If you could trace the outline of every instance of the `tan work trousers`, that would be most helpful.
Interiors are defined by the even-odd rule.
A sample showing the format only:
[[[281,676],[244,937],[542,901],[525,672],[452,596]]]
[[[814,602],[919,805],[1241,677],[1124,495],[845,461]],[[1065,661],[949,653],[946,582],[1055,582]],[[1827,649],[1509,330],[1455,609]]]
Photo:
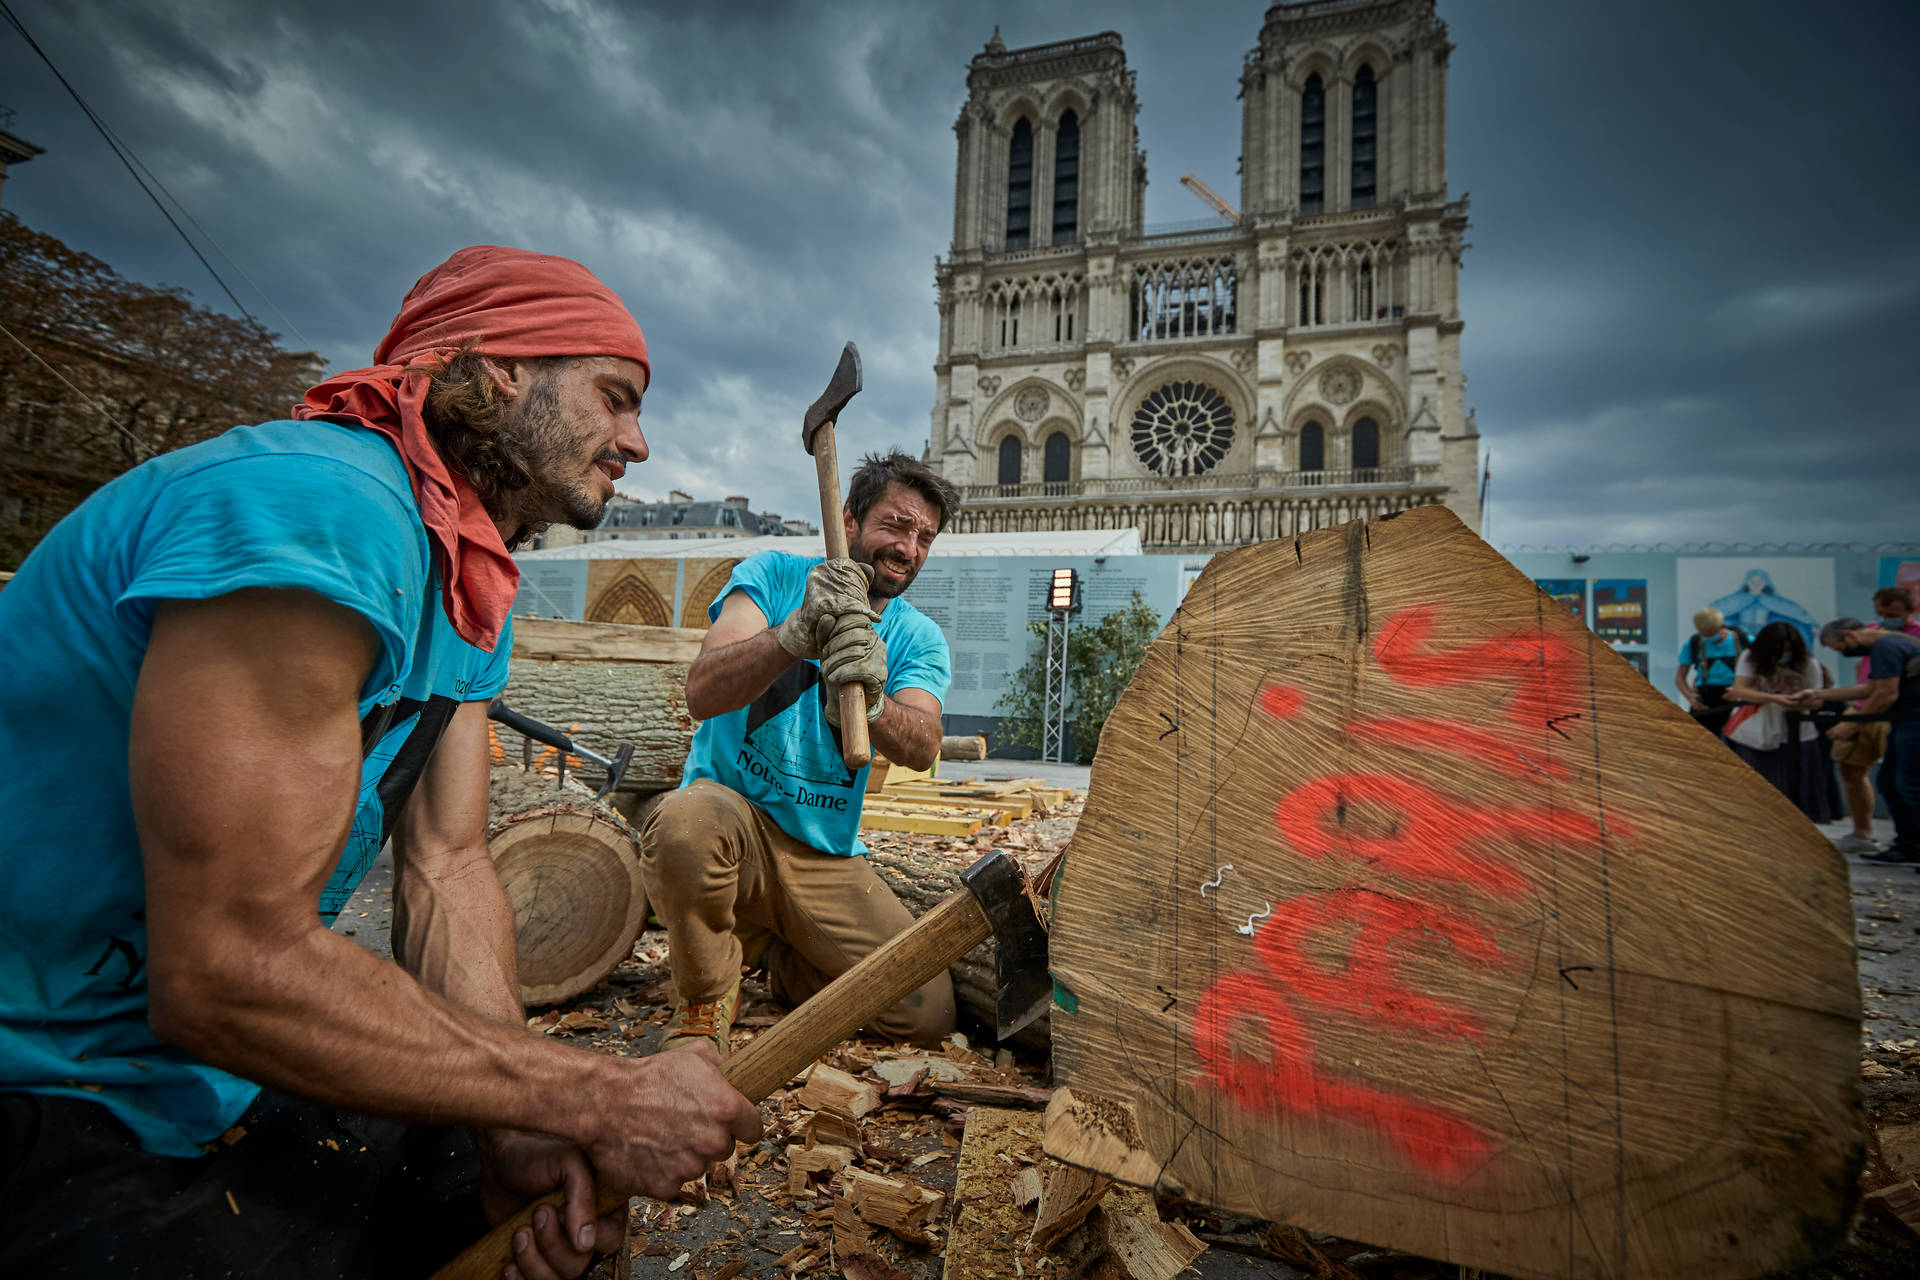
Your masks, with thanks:
[[[650,901],[668,933],[676,992],[682,1000],[712,999],[725,993],[739,975],[744,950],[736,929],[763,930],[773,935],[764,957],[773,996],[789,1006],[799,1004],[913,921],[910,913],[863,858],[823,854],[783,831],[764,810],[729,788],[706,778],[666,796],[645,820],[641,834],[643,874]],[[894,1039],[934,1045],[954,1029],[955,1000],[949,975],[945,972],[870,1022],[868,1031]]]

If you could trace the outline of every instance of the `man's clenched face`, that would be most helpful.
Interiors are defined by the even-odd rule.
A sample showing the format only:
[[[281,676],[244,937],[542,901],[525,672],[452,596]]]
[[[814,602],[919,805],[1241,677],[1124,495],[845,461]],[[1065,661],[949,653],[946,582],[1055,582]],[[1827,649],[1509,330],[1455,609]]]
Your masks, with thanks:
[[[874,574],[870,597],[880,600],[895,598],[906,590],[924,564],[939,529],[939,510],[914,488],[895,481],[869,510],[864,520],[856,523],[850,510],[843,512],[851,559],[872,566]]]
[[[635,361],[616,357],[579,357],[516,367],[511,378],[518,393],[501,427],[521,439],[533,478],[529,486],[507,497],[520,524],[564,523],[580,529],[596,528],[627,464],[644,461],[650,452],[638,424],[639,405],[647,384],[647,370]]]

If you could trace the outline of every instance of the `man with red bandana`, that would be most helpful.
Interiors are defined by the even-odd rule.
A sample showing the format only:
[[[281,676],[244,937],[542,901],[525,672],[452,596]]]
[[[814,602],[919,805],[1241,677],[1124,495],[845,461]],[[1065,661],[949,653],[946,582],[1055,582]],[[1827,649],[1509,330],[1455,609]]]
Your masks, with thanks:
[[[637,418],[651,374],[644,337],[618,298],[577,262],[483,246],[460,252],[417,282],[370,366],[313,388],[291,420],[241,428],[137,467],[95,494],[47,535],[0,598],[0,737],[11,822],[0,891],[0,1274],[419,1276],[531,1197],[561,1189],[565,1200],[517,1235],[510,1274],[530,1280],[573,1274],[620,1241],[625,1213],[592,1218],[596,1187],[664,1196],[760,1130],[756,1110],[726,1083],[711,1052],[616,1060],[528,1035],[517,1000],[511,914],[487,854],[487,702],[505,683],[516,572],[508,549],[552,521],[592,527],[626,466],[648,456]],[[389,836],[396,858],[395,969],[327,928]]]

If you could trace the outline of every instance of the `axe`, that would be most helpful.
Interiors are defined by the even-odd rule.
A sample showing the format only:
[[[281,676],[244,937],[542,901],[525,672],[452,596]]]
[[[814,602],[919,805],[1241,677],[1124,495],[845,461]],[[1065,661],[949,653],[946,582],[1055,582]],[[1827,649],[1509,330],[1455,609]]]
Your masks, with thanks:
[[[926,983],[990,937],[996,941],[996,1032],[1001,1040],[1018,1032],[1046,1010],[1052,990],[1047,961],[1047,936],[1036,904],[1060,862],[1058,856],[1031,882],[1017,861],[1001,850],[982,857],[960,875],[966,891],[954,893],[724,1062],[723,1072],[730,1085],[756,1104],[862,1025]],[[513,1258],[510,1240],[542,1204],[560,1206],[558,1192],[530,1204],[434,1273],[433,1280],[493,1280]],[[626,1198],[600,1191],[594,1213],[602,1217],[623,1205]]]
[[[861,362],[856,345],[847,341],[828,387],[808,409],[803,419],[802,440],[807,452],[815,457],[822,514],[826,559],[846,558],[849,553],[843,520],[834,432],[838,414],[862,387]],[[851,681],[839,687],[843,761],[851,775],[867,765],[871,758],[866,713],[865,688]]]

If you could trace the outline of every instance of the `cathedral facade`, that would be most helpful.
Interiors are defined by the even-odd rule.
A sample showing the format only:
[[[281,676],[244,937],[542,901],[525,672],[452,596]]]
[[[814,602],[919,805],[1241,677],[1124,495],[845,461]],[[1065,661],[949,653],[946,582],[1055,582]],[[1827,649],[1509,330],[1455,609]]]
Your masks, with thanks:
[[[1273,5],[1243,68],[1240,201],[1211,220],[1162,228],[1143,224],[1146,159],[1137,142],[1135,83],[1116,32],[1011,51],[996,37],[970,64],[968,101],[960,113],[953,244],[937,271],[940,340],[928,457],[966,496],[959,532],[1137,527],[1147,550],[1200,553],[1438,502],[1479,528],[1478,441],[1460,370],[1457,280],[1468,208],[1447,193],[1445,162],[1446,29],[1430,0],[1310,0]]]

